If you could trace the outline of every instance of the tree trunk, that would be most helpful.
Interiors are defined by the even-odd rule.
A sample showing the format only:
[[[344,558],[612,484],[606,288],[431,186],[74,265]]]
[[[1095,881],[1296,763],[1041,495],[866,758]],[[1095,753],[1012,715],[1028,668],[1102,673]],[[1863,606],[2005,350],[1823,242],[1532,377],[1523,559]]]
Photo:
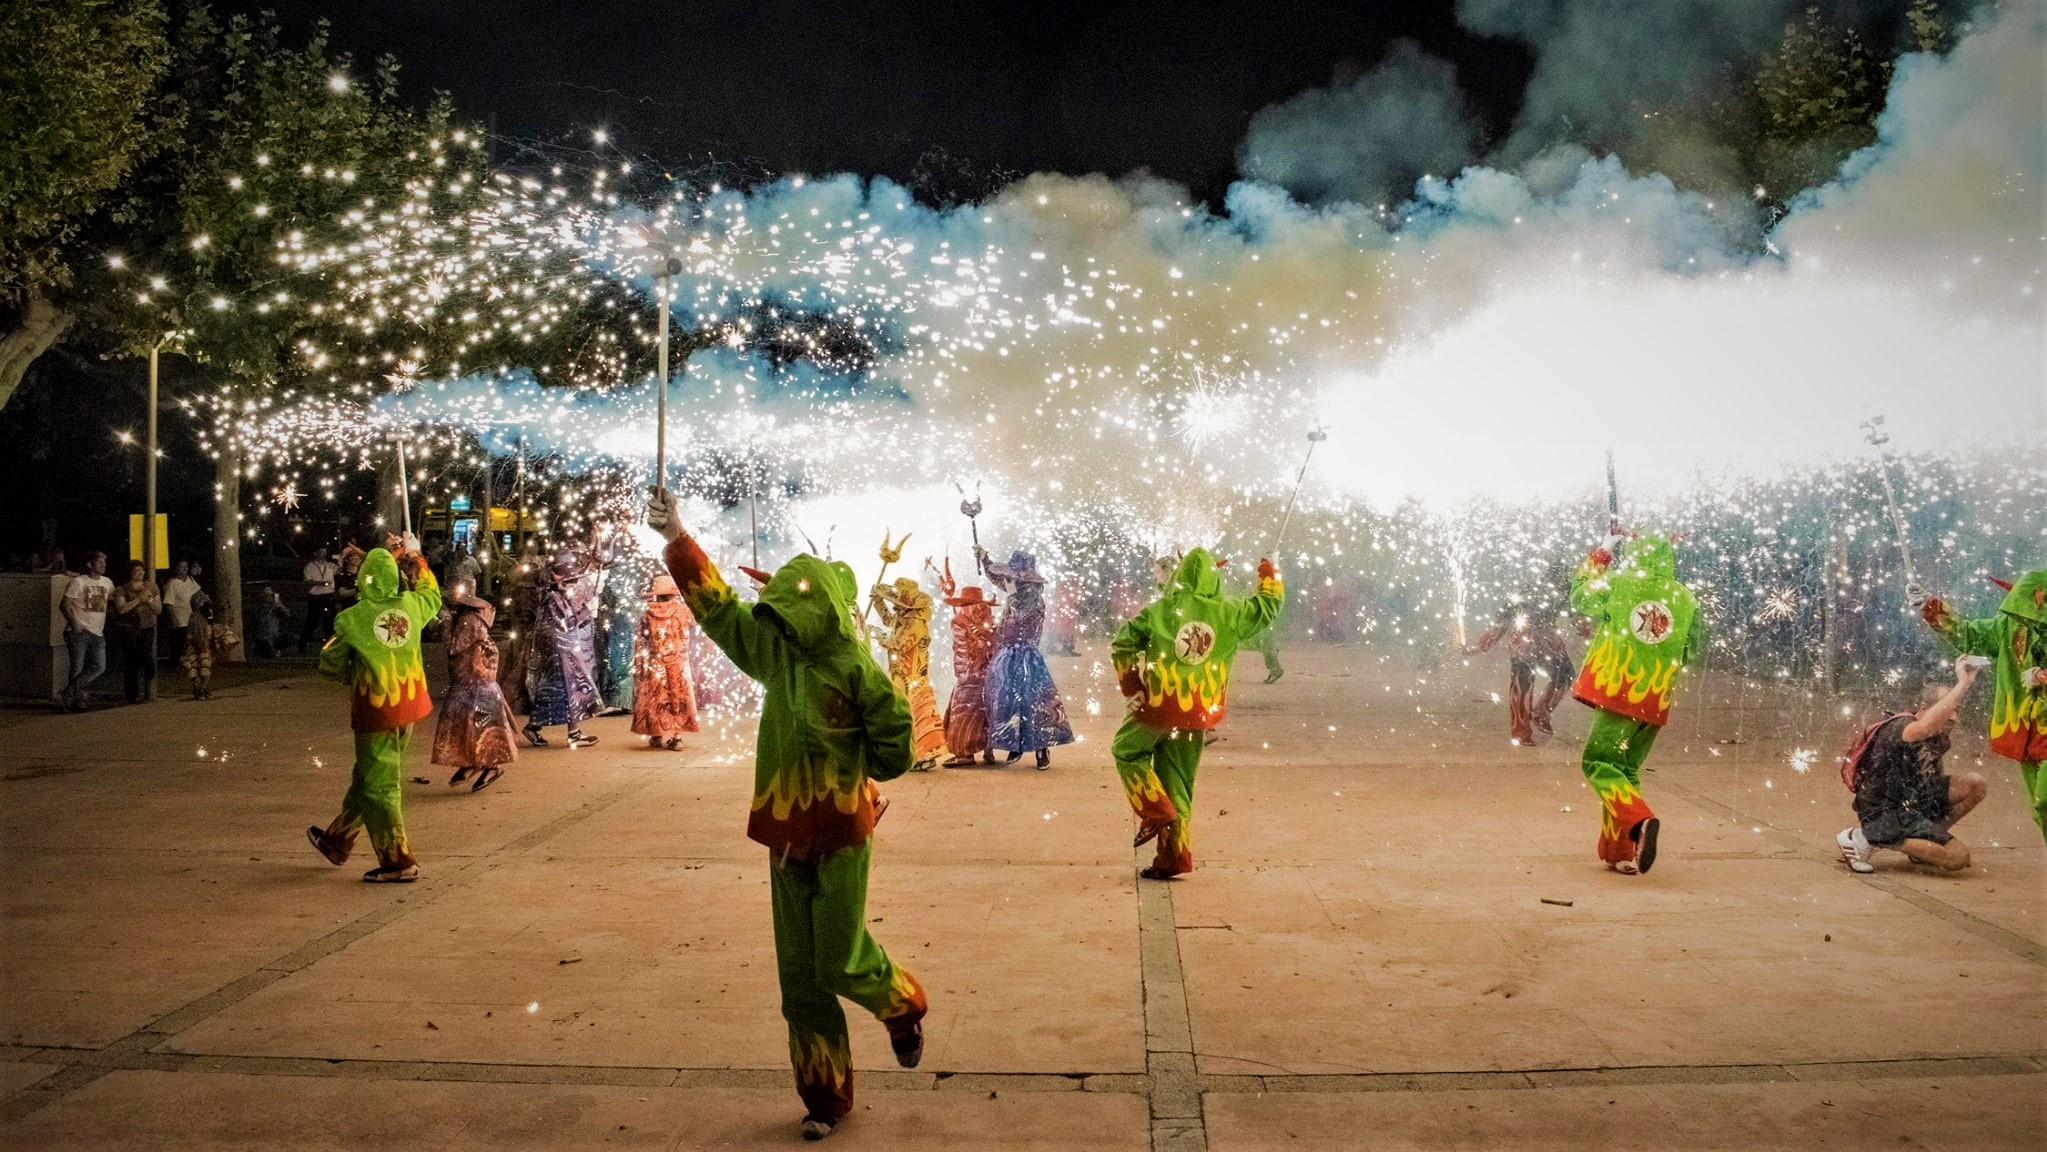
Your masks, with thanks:
[[[232,629],[237,643],[221,657],[234,663],[246,660],[242,613],[241,534],[240,497],[242,456],[238,449],[224,448],[216,461],[217,502],[215,511],[213,563],[215,594],[216,623]]]
[[[17,389],[29,366],[59,339],[75,319],[75,315],[49,301],[37,286],[31,285],[23,294],[21,315],[16,326],[0,338],[0,408],[4,408]]]

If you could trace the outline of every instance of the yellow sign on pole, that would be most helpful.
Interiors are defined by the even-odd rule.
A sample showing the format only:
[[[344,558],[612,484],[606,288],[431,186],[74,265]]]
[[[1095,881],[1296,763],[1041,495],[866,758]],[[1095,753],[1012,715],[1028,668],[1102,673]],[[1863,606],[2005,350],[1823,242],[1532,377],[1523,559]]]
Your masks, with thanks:
[[[155,550],[154,561],[159,570],[169,568],[168,527],[168,513],[157,513],[155,520]],[[130,559],[136,561],[144,561],[143,514],[131,514],[129,527]]]

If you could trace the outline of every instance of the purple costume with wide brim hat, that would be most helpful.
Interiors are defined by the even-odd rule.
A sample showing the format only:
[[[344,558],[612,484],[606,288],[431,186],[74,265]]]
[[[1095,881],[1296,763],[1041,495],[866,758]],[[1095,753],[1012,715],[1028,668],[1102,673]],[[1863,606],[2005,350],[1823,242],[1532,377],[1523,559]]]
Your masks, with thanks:
[[[1048,667],[1038,647],[1045,619],[1044,584],[1033,555],[1017,550],[1006,564],[989,561],[984,565],[990,579],[1009,594],[996,628],[996,651],[988,667],[986,691],[989,748],[1014,753],[1043,750],[1074,741],[1071,725]]]

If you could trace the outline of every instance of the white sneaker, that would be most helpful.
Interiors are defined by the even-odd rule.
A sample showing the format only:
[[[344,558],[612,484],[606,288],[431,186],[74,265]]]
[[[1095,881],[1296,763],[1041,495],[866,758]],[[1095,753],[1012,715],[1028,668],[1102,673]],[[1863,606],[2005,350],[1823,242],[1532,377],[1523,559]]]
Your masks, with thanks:
[[[1875,849],[1870,845],[1860,827],[1856,826],[1839,832],[1836,839],[1842,859],[1853,872],[1861,874],[1873,873],[1875,869],[1871,860]]]

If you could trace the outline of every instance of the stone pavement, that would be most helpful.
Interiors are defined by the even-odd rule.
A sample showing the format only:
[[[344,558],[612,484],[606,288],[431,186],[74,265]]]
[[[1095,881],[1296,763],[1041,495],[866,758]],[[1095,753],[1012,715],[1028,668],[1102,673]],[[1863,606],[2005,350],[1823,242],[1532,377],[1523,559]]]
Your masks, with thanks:
[[[1505,666],[1483,658],[1422,675],[1367,650],[1296,647],[1278,687],[1247,674],[1200,780],[1196,875],[1167,885],[1136,881],[1128,815],[1105,757],[1116,705],[1100,653],[1051,660],[1085,740],[1040,774],[1025,765],[916,775],[888,784],[869,911],[877,937],[930,988],[929,1051],[918,1072],[894,1071],[881,1028],[855,1018],[859,1105],[828,1146],[844,1149],[1715,1148],[2047,1148],[2047,855],[2020,802],[2015,766],[1990,759],[1991,800],[1959,828],[1978,864],[1962,877],[1923,875],[1891,856],[1873,877],[1853,877],[1835,861],[1831,835],[1850,819],[1832,759],[1844,726],[1838,703],[1710,674],[1680,704],[1644,786],[1664,821],[1662,858],[1647,878],[1609,875],[1591,857],[1598,808],[1575,768],[1585,710],[1565,704],[1554,744],[1513,749],[1493,692]],[[412,887],[366,885],[311,853],[302,829],[328,819],[346,781],[349,742],[339,688],[293,677],[79,717],[11,714],[0,731],[0,858],[9,874],[0,960],[0,1148],[774,1149],[800,1144],[776,996],[762,851],[743,839],[751,725],[730,719],[673,754],[635,749],[622,719],[595,722],[599,747],[529,749],[493,790],[449,789],[415,740],[405,802],[426,876]],[[1982,757],[1980,701],[1950,764]]]

